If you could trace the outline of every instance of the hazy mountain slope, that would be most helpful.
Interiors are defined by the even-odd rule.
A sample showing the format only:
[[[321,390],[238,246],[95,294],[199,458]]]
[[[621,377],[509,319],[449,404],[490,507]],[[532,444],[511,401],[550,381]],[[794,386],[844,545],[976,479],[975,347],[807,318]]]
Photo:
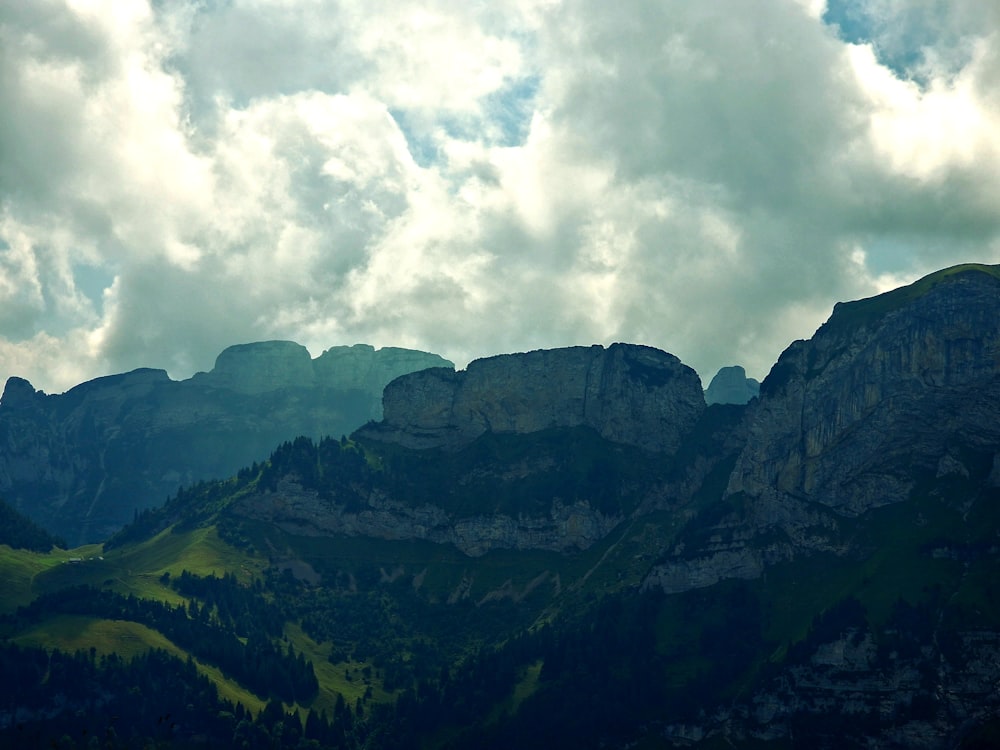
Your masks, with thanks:
[[[705,399],[708,404],[734,404],[743,405],[760,395],[760,383],[755,379],[746,377],[746,372],[742,366],[737,365],[721,368],[712,379],[709,385],[705,390]]]
[[[342,435],[381,415],[381,389],[398,375],[425,367],[450,364],[435,355],[400,349],[375,350],[368,346],[334,347],[313,361],[305,348],[291,342],[265,342],[233,347],[221,353],[214,369],[185,381],[171,381],[162,370],[142,370],[96,379],[58,395],[45,395],[20,378],[9,378],[0,405],[0,492],[16,509],[74,544],[102,540],[133,518],[136,512],[162,503],[180,487],[201,479],[229,476],[252,461],[264,458],[279,443],[299,435]]]

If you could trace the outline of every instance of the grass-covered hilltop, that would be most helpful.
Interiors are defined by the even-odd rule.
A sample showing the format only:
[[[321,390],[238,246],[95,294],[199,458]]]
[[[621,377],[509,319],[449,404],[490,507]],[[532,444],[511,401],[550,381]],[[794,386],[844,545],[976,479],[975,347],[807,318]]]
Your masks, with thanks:
[[[998,267],[967,264],[873,299],[841,305],[811,340],[790,345],[749,405],[705,405],[695,373],[666,352],[625,344],[526,353],[482,360],[459,372],[438,368],[404,374],[386,387],[384,417],[345,437],[289,439],[227,479],[192,483],[103,542],[69,549],[16,512],[0,505],[0,659],[6,676],[0,700],[0,747],[490,748],[855,747],[987,748],[1000,744],[1000,278]]]

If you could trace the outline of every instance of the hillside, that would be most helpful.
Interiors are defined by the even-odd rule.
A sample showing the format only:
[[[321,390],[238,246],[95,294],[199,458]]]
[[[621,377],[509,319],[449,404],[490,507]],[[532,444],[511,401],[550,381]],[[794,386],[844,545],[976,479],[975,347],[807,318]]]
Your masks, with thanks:
[[[481,360],[460,373],[435,369],[402,376],[387,387],[384,420],[342,438],[288,440],[224,481],[206,481],[183,489],[162,507],[148,509],[100,548],[3,553],[5,659],[35,678],[16,716],[35,740],[50,737],[43,716],[59,715],[57,735],[99,731],[119,709],[131,712],[119,735],[203,746],[395,748],[618,747],[992,747],[1000,740],[1000,280],[997,267],[964,265],[871,300],[839,306],[811,340],[791,344],[748,405],[705,405],[697,377],[669,354],[631,344],[535,352]],[[173,705],[170,737],[133,690],[142,690],[128,663],[101,661],[104,653],[155,659],[154,675],[196,700]],[[38,645],[86,651],[59,669],[103,686],[98,702],[44,680]],[[96,718],[73,724],[73,710]]]

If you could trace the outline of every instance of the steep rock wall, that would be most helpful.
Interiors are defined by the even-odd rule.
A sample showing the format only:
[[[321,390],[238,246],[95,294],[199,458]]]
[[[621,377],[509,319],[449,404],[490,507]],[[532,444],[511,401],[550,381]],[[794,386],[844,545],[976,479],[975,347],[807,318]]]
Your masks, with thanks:
[[[707,586],[726,578],[758,578],[769,565],[809,553],[864,554],[843,531],[846,521],[885,506],[907,501],[915,494],[932,492],[961,511],[987,488],[997,486],[1000,462],[1000,267],[972,265],[947,269],[906,287],[870,299],[839,305],[811,340],[794,342],[781,356],[746,412],[746,440],[730,475],[724,496],[649,573],[644,585],[674,592]],[[933,488],[958,479],[965,489],[955,494]]]
[[[920,288],[908,287],[873,299],[838,305],[830,319],[809,342],[795,342],[783,353],[762,386],[760,400],[750,408],[748,442],[730,478],[728,494],[743,493],[760,501],[758,511],[766,516],[776,502],[808,499],[850,516],[906,498],[919,471],[936,472],[942,457],[951,453],[958,463],[964,451],[996,451],[1000,443],[1000,278],[976,266],[964,271],[924,280]]]
[[[600,346],[567,348],[498,356],[474,361],[462,372],[436,368],[398,378],[386,387],[383,398],[384,422],[360,430],[360,437],[398,443],[410,448],[459,448],[486,432],[529,433],[555,427],[590,426],[606,439],[655,451],[676,452],[683,435],[694,425],[705,406],[698,375],[672,355],[653,348],[626,344],[615,344],[606,349]]]

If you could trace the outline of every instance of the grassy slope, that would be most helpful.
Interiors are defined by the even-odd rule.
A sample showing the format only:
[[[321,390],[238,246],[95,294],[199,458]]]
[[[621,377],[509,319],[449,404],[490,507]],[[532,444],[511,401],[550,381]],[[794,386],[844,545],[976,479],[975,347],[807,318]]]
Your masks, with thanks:
[[[328,715],[332,715],[338,694],[343,695],[345,701],[351,705],[365,694],[367,687],[372,686],[372,700],[383,702],[390,700],[392,696],[381,688],[377,679],[366,680],[361,671],[372,665],[368,662],[353,661],[349,663],[331,664],[327,659],[331,650],[331,643],[317,644],[294,623],[288,623],[286,627],[286,635],[297,651],[302,652],[308,660],[312,661],[320,688],[319,694],[310,706],[311,709],[323,711]],[[348,681],[346,674],[349,670],[352,676]]]
[[[98,655],[115,653],[121,657],[127,659],[151,649],[161,649],[181,659],[187,659],[190,655],[157,631],[135,622],[70,615],[57,615],[22,632],[12,639],[18,645],[59,649],[70,653],[80,650],[94,649]],[[245,707],[256,712],[263,708],[265,702],[234,681],[224,677],[218,668],[195,661],[198,669],[216,684],[222,697],[234,702],[242,703]]]
[[[187,601],[159,579],[163,573],[178,574],[185,569],[201,575],[231,571],[248,579],[259,574],[266,563],[228,546],[219,539],[213,526],[179,534],[164,532],[140,544],[104,553],[100,545],[91,545],[66,551],[56,549],[44,554],[0,546],[0,613],[11,613],[40,594],[79,584],[110,588],[121,593],[175,603]],[[58,615],[13,636],[15,642],[71,651],[94,648],[101,654],[114,651],[126,657],[151,648],[161,648],[181,658],[189,655],[156,631],[138,623]],[[256,712],[263,707],[264,701],[224,675],[214,666],[198,663],[198,668],[216,684],[222,696]]]
[[[185,569],[200,575],[234,573],[247,581],[258,575],[267,562],[230,547],[220,540],[213,526],[177,534],[166,531],[141,544],[114,549],[104,554],[98,544],[65,552],[56,551],[47,555],[19,552],[6,558],[0,556],[0,576],[8,577],[18,595],[0,597],[0,607],[4,611],[11,611],[35,596],[70,586],[82,584],[108,588],[121,593],[176,603],[184,600],[176,592],[161,583],[160,578],[165,571],[175,576]],[[78,562],[67,562],[72,558],[83,558]]]
[[[71,550],[53,549],[46,553],[33,552],[22,549],[13,549],[6,545],[0,545],[0,614],[13,612],[19,606],[27,604],[45,588],[43,582],[50,576],[57,576],[61,574],[71,575],[70,569],[82,570],[82,564],[72,561],[78,558],[82,561],[98,557],[101,553],[100,545],[91,545]]]

